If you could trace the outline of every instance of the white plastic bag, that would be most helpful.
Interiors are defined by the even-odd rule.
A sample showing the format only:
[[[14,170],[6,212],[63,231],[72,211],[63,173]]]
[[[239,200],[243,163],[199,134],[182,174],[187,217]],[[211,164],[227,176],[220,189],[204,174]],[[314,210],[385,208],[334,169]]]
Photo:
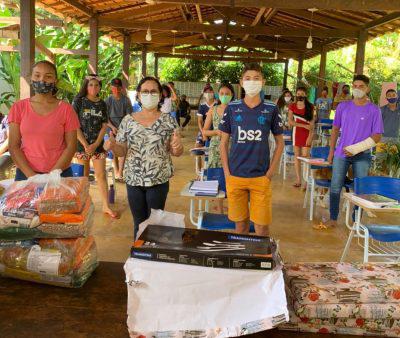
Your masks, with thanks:
[[[158,209],[151,209],[151,213],[148,219],[140,224],[136,240],[142,234],[146,227],[150,224],[157,225],[170,226],[182,228],[185,228],[185,223],[184,221],[185,215],[166,211]]]
[[[257,327],[261,330],[270,329],[283,321],[288,320],[288,314],[282,270],[277,270],[269,272],[252,270],[224,269],[165,263],[129,258],[124,267],[128,286],[128,330],[133,337],[137,334],[163,336],[161,332],[169,331],[167,336],[178,336],[184,331],[201,331],[204,337],[224,337],[240,335],[241,327],[249,333]]]

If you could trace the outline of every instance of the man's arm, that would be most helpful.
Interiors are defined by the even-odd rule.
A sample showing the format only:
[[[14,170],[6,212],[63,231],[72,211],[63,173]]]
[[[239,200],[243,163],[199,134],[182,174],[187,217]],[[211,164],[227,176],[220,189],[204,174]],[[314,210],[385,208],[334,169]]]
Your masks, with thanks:
[[[221,161],[223,168],[225,176],[225,178],[229,177],[230,175],[229,163],[228,158],[228,150],[229,144],[230,134],[221,131],[220,151]]]
[[[333,160],[335,149],[339,134],[340,128],[337,128],[339,127],[333,125],[332,127],[330,143],[330,150],[328,158],[328,162],[332,164]]]
[[[273,157],[266,175],[270,180],[274,174],[280,162],[281,158],[284,148],[284,143],[283,136],[284,135],[280,134],[278,135],[274,135],[274,140],[275,138],[276,145]]]

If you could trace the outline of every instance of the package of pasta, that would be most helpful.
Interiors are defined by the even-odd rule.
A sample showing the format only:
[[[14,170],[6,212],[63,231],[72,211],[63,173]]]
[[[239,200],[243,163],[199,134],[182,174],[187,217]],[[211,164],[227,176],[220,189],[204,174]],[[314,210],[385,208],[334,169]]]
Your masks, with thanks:
[[[60,176],[60,172],[55,170],[49,174],[34,176],[45,176],[43,177],[38,177],[36,182],[41,182],[45,181],[45,186],[37,201],[36,206],[39,214],[49,214],[80,213],[85,205],[89,195],[89,182],[87,177],[73,177],[63,178]]]
[[[40,238],[65,238],[84,237],[88,235],[93,224],[93,220],[94,206],[89,197],[87,202],[81,213],[75,214],[44,214],[40,215],[41,224],[37,228],[41,233]]]
[[[0,276],[53,285],[63,287],[77,288],[82,286],[89,278],[98,265],[97,256],[97,252],[94,238],[90,236],[86,238],[68,239],[40,239],[20,241],[0,241]]]

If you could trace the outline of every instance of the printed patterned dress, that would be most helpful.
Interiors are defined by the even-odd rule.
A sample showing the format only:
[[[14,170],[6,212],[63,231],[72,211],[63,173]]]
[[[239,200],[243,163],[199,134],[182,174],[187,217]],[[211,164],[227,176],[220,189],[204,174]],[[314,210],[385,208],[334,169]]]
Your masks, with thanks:
[[[169,142],[174,130],[178,128],[176,121],[170,114],[162,113],[158,120],[154,122],[152,126],[146,127],[134,120],[131,115],[127,115],[122,121],[117,136],[116,141],[122,143],[127,143],[128,149],[124,170],[124,176],[126,183],[132,186],[150,187],[156,185],[166,183],[173,174],[173,167],[171,157],[169,151]]]
[[[220,136],[212,136],[210,142],[209,151],[208,168],[222,168],[222,166],[220,154]],[[212,120],[213,130],[218,130],[218,128],[221,118],[218,113],[217,110],[217,106],[215,106],[213,110],[213,115]]]

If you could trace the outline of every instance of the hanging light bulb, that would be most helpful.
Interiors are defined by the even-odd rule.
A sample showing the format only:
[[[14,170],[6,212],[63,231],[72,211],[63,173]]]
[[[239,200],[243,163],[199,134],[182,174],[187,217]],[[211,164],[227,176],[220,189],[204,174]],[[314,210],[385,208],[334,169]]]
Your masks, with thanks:
[[[172,55],[175,55],[175,47],[173,47],[172,50]]]
[[[278,58],[278,41],[280,37],[280,35],[275,35],[276,39],[276,44],[275,48],[274,59],[277,60]]]
[[[151,29],[149,26],[148,28],[145,39],[147,40],[145,41],[151,41],[152,39]]]
[[[313,47],[313,40],[311,35],[310,35],[307,42],[306,48],[308,49],[312,49]]]
[[[278,58],[278,53],[276,50],[274,54],[274,59],[277,60]]]

